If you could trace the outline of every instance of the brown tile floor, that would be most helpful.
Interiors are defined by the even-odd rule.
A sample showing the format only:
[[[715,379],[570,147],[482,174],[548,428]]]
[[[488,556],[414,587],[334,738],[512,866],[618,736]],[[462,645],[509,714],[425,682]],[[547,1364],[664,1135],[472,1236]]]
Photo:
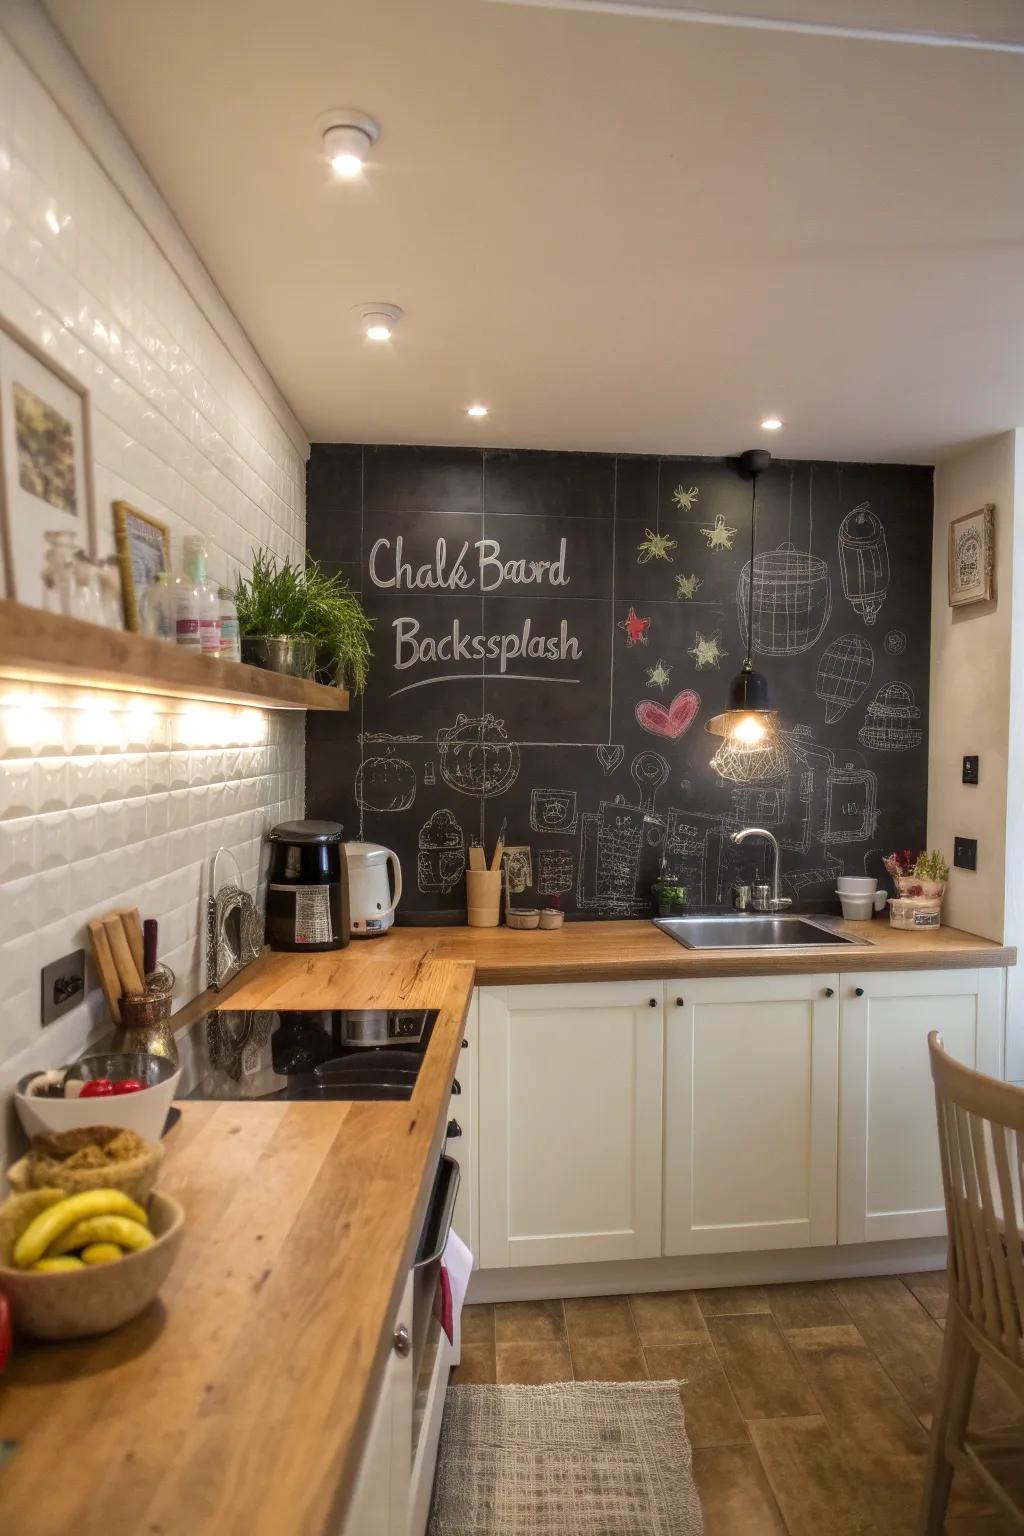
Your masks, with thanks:
[[[558,1380],[679,1379],[707,1536],[913,1536],[942,1340],[945,1276],[928,1274],[848,1281],[475,1306],[464,1313],[463,1359],[453,1382],[541,1383]],[[990,1509],[978,1489],[955,1479],[948,1536],[1007,1536],[1012,1527]],[[1019,1420],[1014,1400],[997,1380],[982,1371],[971,1427],[986,1431]]]

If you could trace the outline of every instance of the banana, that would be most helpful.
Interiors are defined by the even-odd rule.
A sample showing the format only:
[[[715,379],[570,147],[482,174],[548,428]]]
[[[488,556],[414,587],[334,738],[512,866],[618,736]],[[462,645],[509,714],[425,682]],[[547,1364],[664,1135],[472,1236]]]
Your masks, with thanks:
[[[129,1217],[144,1228],[149,1223],[144,1209],[121,1191],[110,1189],[95,1189],[63,1199],[42,1212],[28,1225],[15,1244],[13,1252],[13,1263],[18,1268],[28,1268],[41,1258],[60,1235],[84,1219],[107,1214]]]
[[[148,1229],[134,1220],[124,1216],[103,1214],[90,1217],[80,1221],[64,1232],[48,1246],[47,1255],[53,1257],[96,1244],[115,1244],[124,1249],[138,1250],[153,1245],[154,1239]]]
[[[29,1267],[32,1272],[53,1273],[76,1270],[84,1267],[80,1259],[68,1255],[66,1256],[41,1258],[32,1263]]]
[[[123,1256],[123,1250],[117,1243],[104,1241],[89,1244],[80,1250],[80,1257],[84,1265],[100,1265],[115,1262]]]

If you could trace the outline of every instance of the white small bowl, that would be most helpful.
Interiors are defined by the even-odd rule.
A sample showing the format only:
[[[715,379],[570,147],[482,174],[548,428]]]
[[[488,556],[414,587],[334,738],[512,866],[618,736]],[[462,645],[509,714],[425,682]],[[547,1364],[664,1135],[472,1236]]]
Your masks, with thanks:
[[[159,1143],[181,1074],[180,1067],[164,1072],[171,1065],[158,1058],[148,1058],[161,1061],[160,1080],[136,1093],[88,1098],[53,1098],[30,1096],[25,1090],[37,1073],[33,1072],[20,1080],[14,1095],[17,1112],[26,1136],[31,1137],[97,1125],[103,1125],[132,1130],[148,1141]],[[135,1071],[123,1075],[147,1076],[151,1074]],[[92,1076],[104,1075],[93,1071]]]

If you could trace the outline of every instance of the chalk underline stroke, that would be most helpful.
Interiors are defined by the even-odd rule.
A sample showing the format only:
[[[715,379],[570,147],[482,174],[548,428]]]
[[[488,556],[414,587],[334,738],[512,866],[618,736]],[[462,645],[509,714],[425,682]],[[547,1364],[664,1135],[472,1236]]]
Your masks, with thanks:
[[[510,673],[488,674],[471,673],[444,675],[427,678],[411,683],[391,692],[389,697],[393,698],[407,691],[439,683],[462,681],[481,681],[488,682],[509,680],[540,681],[555,684],[578,684],[581,679],[567,678],[554,678],[541,674],[516,674]]]

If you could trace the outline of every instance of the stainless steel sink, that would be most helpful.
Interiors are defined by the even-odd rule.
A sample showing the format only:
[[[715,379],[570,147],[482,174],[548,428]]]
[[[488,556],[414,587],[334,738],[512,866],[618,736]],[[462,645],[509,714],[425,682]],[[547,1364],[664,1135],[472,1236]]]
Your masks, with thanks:
[[[865,944],[871,941],[856,939],[840,934],[812,919],[790,915],[732,914],[654,919],[655,925],[683,946],[691,949],[784,948],[833,947]]]

